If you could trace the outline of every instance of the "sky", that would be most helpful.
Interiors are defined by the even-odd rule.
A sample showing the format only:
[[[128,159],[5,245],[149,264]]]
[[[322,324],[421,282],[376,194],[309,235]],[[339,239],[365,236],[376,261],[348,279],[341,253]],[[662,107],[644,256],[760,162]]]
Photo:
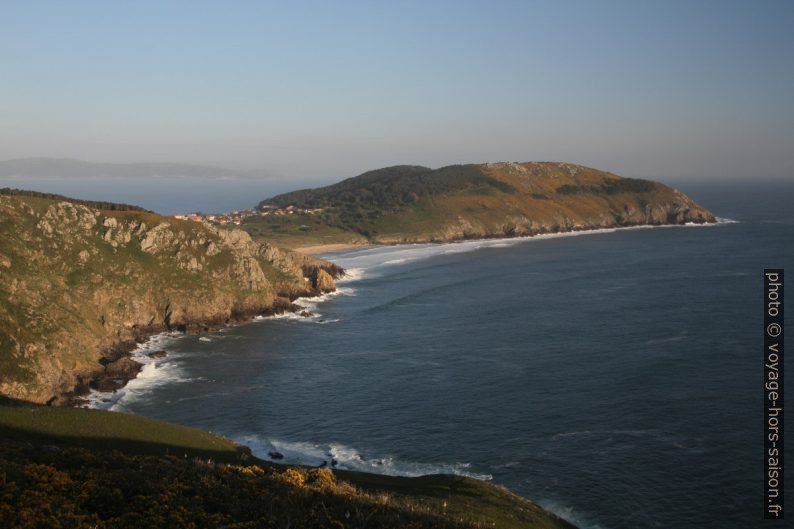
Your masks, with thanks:
[[[468,162],[550,160],[579,163],[635,177],[705,180],[723,178],[794,178],[794,2],[786,1],[515,1],[249,2],[155,1],[117,2],[0,0],[0,159],[47,155],[108,162],[163,161],[207,164],[258,171],[276,178],[333,181],[379,167],[397,164],[444,165]]]

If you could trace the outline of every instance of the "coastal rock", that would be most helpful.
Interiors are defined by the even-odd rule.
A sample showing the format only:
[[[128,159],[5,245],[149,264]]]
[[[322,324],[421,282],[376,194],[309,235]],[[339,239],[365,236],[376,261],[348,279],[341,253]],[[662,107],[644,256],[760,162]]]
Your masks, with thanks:
[[[36,226],[47,236],[68,235],[74,237],[81,237],[86,235],[90,235],[97,222],[98,213],[85,206],[62,201],[49,205]]]
[[[321,292],[330,292],[335,290],[336,288],[334,281],[330,274],[322,268],[317,268],[311,279],[314,288]]]
[[[145,233],[144,237],[140,241],[140,247],[142,251],[153,254],[157,253],[171,246],[174,240],[174,234],[171,230],[171,225],[167,222],[162,222]]]
[[[110,363],[105,366],[105,375],[108,377],[122,379],[130,379],[135,377],[143,365],[127,357],[123,357]]]

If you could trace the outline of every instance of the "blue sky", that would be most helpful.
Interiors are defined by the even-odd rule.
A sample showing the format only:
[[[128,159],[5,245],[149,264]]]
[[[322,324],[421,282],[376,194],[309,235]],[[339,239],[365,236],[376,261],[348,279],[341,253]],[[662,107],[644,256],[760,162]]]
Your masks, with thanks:
[[[235,168],[260,168],[277,177],[337,180],[376,167],[402,163],[430,165],[505,160],[563,160],[611,170],[627,175],[657,178],[794,177],[794,1],[533,2],[469,1],[370,2],[58,2],[0,1],[0,159],[31,156],[62,156],[103,161],[173,161],[215,164]]]

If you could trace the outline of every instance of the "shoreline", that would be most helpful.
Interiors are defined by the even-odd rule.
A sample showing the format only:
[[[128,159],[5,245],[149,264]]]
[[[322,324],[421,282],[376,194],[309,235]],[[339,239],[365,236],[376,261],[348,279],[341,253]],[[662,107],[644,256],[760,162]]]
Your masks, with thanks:
[[[325,244],[320,244],[305,246],[290,248],[291,250],[306,254],[313,255],[324,253],[346,250],[355,248],[372,246],[375,243],[329,243]]]
[[[385,248],[394,247],[408,247],[421,244],[432,246],[449,246],[462,243],[475,243],[479,241],[489,241],[494,242],[499,239],[519,244],[533,240],[540,240],[557,237],[594,235],[599,234],[612,233],[625,230],[634,230],[658,228],[714,227],[731,224],[738,222],[729,219],[719,218],[714,222],[670,224],[654,225],[650,224],[581,230],[509,237],[499,237],[472,239],[468,239],[430,243],[398,243],[380,245]],[[559,516],[571,515],[556,505],[545,502],[540,502],[544,509]],[[103,402],[97,401],[98,406],[90,406],[102,409],[108,409],[117,403],[115,399],[108,407],[103,406]],[[375,469],[359,470],[357,469],[353,472],[364,472],[375,475],[382,475]],[[256,318],[256,316],[248,320],[222,326],[222,328],[235,326],[247,323]],[[253,449],[251,442],[239,439],[233,439],[243,445]],[[144,355],[159,348],[159,344],[138,353]],[[314,300],[324,297],[327,293],[302,299]],[[354,245],[350,249],[371,247],[376,245]],[[278,314],[296,313],[296,310],[284,310]],[[257,453],[257,456],[267,460],[265,453]],[[482,477],[463,474],[482,481]],[[349,280],[350,276],[345,275],[340,279]],[[293,302],[299,303],[301,298],[296,298]],[[170,377],[170,373],[164,372],[165,377]],[[405,475],[384,473],[384,475]],[[118,399],[124,398],[123,393]],[[522,496],[531,501],[530,497]],[[145,388],[136,388],[137,391]],[[167,346],[161,348],[168,350]],[[154,359],[151,363],[157,362]]]
[[[243,316],[239,315],[221,324],[215,324],[203,322],[192,322],[183,329],[157,329],[147,333],[142,331],[135,341],[119,344],[114,350],[115,354],[121,354],[111,363],[120,362],[135,362],[135,371],[130,371],[122,376],[108,376],[105,371],[100,371],[81,381],[81,392],[74,391],[63,393],[57,397],[57,406],[102,409],[109,410],[123,395],[113,400],[109,408],[103,408],[95,405],[107,401],[103,399],[92,398],[92,396],[114,396],[125,389],[129,383],[137,379],[146,367],[169,354],[166,347],[150,347],[146,345],[169,337],[176,339],[189,335],[198,335],[215,332],[265,319],[276,318],[286,315],[297,315],[301,318],[310,318],[314,315],[304,306],[300,304],[301,300],[312,301],[324,301],[328,296],[332,296],[339,291],[337,286],[334,290],[321,291],[311,296],[299,296],[291,299],[289,304],[284,304],[257,311],[252,311]],[[109,380],[118,381],[118,385],[108,392],[94,387]],[[344,280],[348,274],[343,271],[341,276],[335,278],[335,281]]]
[[[134,340],[116,343],[104,351],[102,358],[112,357],[111,361],[104,363],[100,361],[101,369],[76,375],[78,382],[72,389],[62,392],[51,398],[47,405],[62,407],[86,407],[91,404],[90,396],[94,393],[113,394],[124,389],[129,383],[137,378],[149,362],[140,362],[135,358],[141,347],[155,339],[169,335],[175,337],[216,332],[222,329],[250,323],[259,319],[275,317],[285,314],[301,314],[306,308],[294,302],[300,299],[316,299],[336,291],[336,286],[334,290],[322,291],[311,297],[299,296],[286,302],[277,302],[267,307],[262,307],[242,313],[236,313],[227,318],[218,318],[210,320],[192,321],[170,328],[159,326],[155,327],[137,328]],[[147,355],[158,351],[147,351],[140,351]],[[113,366],[121,366],[121,371],[113,370]],[[103,387],[111,386],[110,391],[102,391]],[[344,271],[334,280],[344,278]]]
[[[191,322],[178,329],[141,329],[135,341],[117,344],[108,351],[115,357],[112,363],[125,360],[134,362],[137,366],[134,372],[130,371],[126,376],[108,376],[105,370],[89,374],[71,391],[63,393],[53,399],[60,406],[83,407],[91,403],[90,395],[94,392],[105,394],[113,394],[125,388],[129,382],[136,379],[148,363],[137,362],[134,357],[141,346],[158,337],[176,333],[182,335],[215,332],[221,329],[249,323],[261,318],[277,317],[286,314],[299,314],[307,309],[294,302],[301,299],[315,300],[335,291],[322,292],[310,297],[300,296],[290,300],[290,303],[236,315],[223,322]],[[479,241],[513,241],[518,242],[548,238],[609,233],[626,230],[683,227],[709,227],[738,222],[716,216],[715,222],[691,222],[671,224],[645,224],[579,229],[527,235],[498,236],[438,241],[338,244],[318,245],[292,249],[304,253],[309,249],[325,252],[331,252],[379,246],[388,247],[423,245],[452,245],[464,243],[475,243]],[[112,379],[120,384],[111,391],[102,391],[94,386]],[[334,280],[343,280],[348,273],[344,272]]]
[[[531,233],[517,233],[512,235],[503,233],[466,238],[453,238],[441,240],[435,239],[427,239],[411,241],[404,240],[398,241],[372,241],[364,243],[339,243],[321,244],[290,248],[291,250],[316,256],[328,253],[361,248],[369,248],[375,246],[406,246],[423,244],[434,245],[452,244],[468,242],[503,240],[529,239],[546,237],[550,238],[576,234],[603,233],[619,230],[658,228],[671,227],[682,227],[713,226],[739,222],[720,217],[715,217],[715,221],[705,221],[701,222],[691,221],[679,223],[644,223],[624,225],[577,227],[566,230],[552,231],[539,231]]]

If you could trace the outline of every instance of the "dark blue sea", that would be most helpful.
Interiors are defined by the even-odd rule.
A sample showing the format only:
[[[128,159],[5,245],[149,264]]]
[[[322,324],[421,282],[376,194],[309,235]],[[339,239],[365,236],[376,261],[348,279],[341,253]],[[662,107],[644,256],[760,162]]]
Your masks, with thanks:
[[[683,190],[727,221],[712,226],[633,229],[560,237],[358,249],[327,256],[352,272],[335,296],[303,302],[318,315],[309,319],[290,317],[266,319],[201,336],[162,336],[148,346],[167,349],[171,355],[146,366],[141,377],[114,399],[112,409],[165,419],[217,432],[250,445],[261,457],[276,449],[289,461],[314,464],[335,459],[340,467],[405,475],[447,471],[493,480],[586,528],[631,529],[653,528],[714,529],[782,526],[763,520],[762,269],[788,268],[794,300],[794,183],[680,185]],[[787,446],[794,446],[790,427]]]

